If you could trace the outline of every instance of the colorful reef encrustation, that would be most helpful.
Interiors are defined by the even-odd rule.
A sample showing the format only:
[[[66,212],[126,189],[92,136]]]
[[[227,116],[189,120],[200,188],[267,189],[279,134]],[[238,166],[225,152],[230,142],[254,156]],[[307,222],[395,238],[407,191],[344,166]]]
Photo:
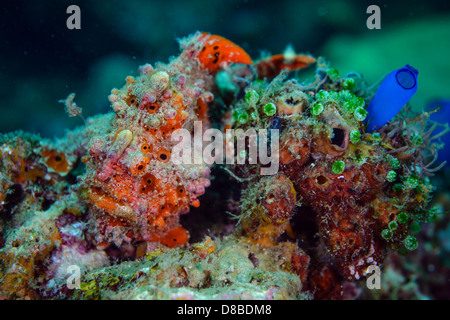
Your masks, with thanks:
[[[180,40],[181,54],[166,63],[139,66],[139,76],[128,76],[122,89],[113,88],[109,97],[113,112],[86,119],[85,125],[54,141],[43,139],[36,135],[19,132],[0,135],[1,171],[0,186],[0,297],[4,299],[250,299],[348,299],[359,285],[363,285],[371,266],[381,267],[391,253],[412,254],[421,247],[416,233],[421,224],[434,222],[441,210],[433,205],[433,175],[445,165],[437,160],[448,125],[429,119],[440,108],[416,113],[407,106],[418,85],[418,71],[408,65],[389,74],[379,86],[369,86],[356,71],[342,76],[322,58],[296,53],[289,46],[284,53],[253,60],[241,47],[220,36],[200,32]],[[185,129],[193,136],[196,121],[201,121],[203,132],[212,127],[226,134],[229,129],[279,130],[277,136],[268,136],[268,143],[279,136],[279,151],[273,151],[279,162],[279,169],[274,175],[261,175],[262,165],[246,151],[234,155],[237,164],[175,163],[172,159],[177,142],[172,138],[177,129]],[[70,117],[82,114],[71,93],[64,102]],[[203,229],[204,224],[183,217],[192,210],[197,218],[208,220],[221,215],[223,219],[210,222],[215,227]],[[223,202],[224,212],[212,212],[204,202]],[[315,68],[313,79],[300,81],[302,68]],[[80,270],[78,282],[70,286],[74,266]],[[226,139],[224,149],[235,149],[234,139]],[[220,188],[214,187],[221,179],[226,181]]]

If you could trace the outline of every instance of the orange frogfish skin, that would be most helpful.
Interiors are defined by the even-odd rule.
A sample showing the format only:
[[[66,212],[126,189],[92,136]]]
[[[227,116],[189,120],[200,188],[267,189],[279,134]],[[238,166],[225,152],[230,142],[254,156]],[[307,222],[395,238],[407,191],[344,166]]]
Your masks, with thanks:
[[[200,164],[180,162],[175,161],[179,156],[177,149],[178,141],[172,139],[178,129],[183,129],[193,136],[195,122],[200,121],[204,131],[209,127],[208,106],[213,102],[214,72],[232,63],[252,63],[251,59],[245,51],[230,41],[219,36],[202,33],[180,40],[182,53],[167,64],[158,64],[156,68],[148,64],[141,66],[137,77],[127,76],[125,85],[120,89],[114,88],[109,97],[115,116],[93,137],[88,146],[88,154],[83,161],[86,166],[86,171],[81,181],[80,194],[89,206],[89,215],[91,232],[94,236],[94,242],[98,247],[105,248],[113,244],[118,248],[123,244],[138,245],[143,242],[154,242],[169,247],[181,246],[189,242],[189,232],[180,224],[180,215],[186,214],[191,206],[196,208],[200,206],[200,198],[210,184],[210,165],[204,162]]]
[[[203,43],[203,46],[197,57],[200,63],[203,67],[211,72],[215,72],[219,70],[223,64],[237,63],[248,64],[253,64],[252,60],[245,50],[240,47],[231,41],[220,36],[203,33],[199,39],[199,41]]]

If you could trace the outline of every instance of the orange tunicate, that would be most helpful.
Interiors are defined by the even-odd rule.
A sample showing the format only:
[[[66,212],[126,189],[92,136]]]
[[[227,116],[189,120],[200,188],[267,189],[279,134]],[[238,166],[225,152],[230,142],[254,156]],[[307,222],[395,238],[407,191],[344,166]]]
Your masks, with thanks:
[[[189,234],[187,230],[181,226],[177,226],[166,233],[167,234],[157,236],[153,236],[150,240],[152,242],[158,242],[170,248],[180,246],[188,242],[189,238]]]
[[[154,175],[150,173],[146,173],[142,178],[142,181],[140,185],[140,189],[139,189],[141,193],[147,193],[155,190],[158,184],[158,181]]]
[[[125,102],[126,102],[128,106],[135,105],[133,106],[138,106],[138,104],[139,104],[135,95],[128,95],[126,99],[125,98]]]
[[[168,120],[166,125],[160,128],[160,131],[164,138],[165,136],[166,138],[167,134],[171,133],[176,130],[181,128],[182,124],[183,123],[179,121],[178,122],[176,118],[174,119],[172,119]]]
[[[217,35],[212,35],[204,32],[198,40],[204,44],[197,57],[202,67],[212,72],[218,71],[223,63],[235,63],[252,64],[252,59],[245,51],[245,50],[229,40]]]
[[[69,162],[67,160],[65,154],[61,152],[57,152],[56,150],[42,150],[41,153],[42,156],[45,160],[46,165],[53,170],[58,173],[63,174],[67,174],[70,170],[71,167]]]
[[[157,128],[153,128],[148,126],[144,126],[144,130],[154,136],[158,133],[159,129]]]
[[[146,105],[145,108],[146,109],[148,113],[152,114],[156,113],[159,109],[159,104],[157,103],[150,103]]]
[[[165,218],[171,215],[173,211],[174,207],[171,203],[165,203],[160,205],[159,211],[157,215],[151,216],[148,217],[148,221],[151,226],[165,227],[166,223]],[[164,195],[167,196],[167,195],[168,194]]]
[[[162,149],[158,152],[157,157],[158,161],[165,163],[167,163],[170,159],[170,151],[163,149]]]
[[[152,151],[152,149],[151,145],[145,143],[141,145],[141,151],[144,153],[148,153]]]
[[[179,197],[183,197],[186,196],[186,192],[184,187],[181,185],[182,186],[177,186],[176,191]]]
[[[142,159],[142,160],[135,165],[130,168],[131,175],[132,174],[136,176],[141,174],[146,171],[145,170],[147,166],[149,163],[149,159],[145,158]]]

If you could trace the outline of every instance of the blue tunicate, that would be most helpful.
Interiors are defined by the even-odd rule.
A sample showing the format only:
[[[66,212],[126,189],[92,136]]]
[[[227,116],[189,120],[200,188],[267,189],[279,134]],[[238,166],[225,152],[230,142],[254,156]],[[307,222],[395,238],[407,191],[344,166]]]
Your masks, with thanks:
[[[430,111],[440,107],[440,109],[436,112],[431,114],[430,119],[431,120],[442,124],[450,122],[450,100],[437,100],[430,103],[426,109]],[[445,143],[444,148],[438,151],[438,159],[440,162],[447,161],[447,166],[450,166],[450,132],[440,137],[440,142]],[[445,128],[439,127],[431,134],[434,135],[438,134],[444,130]]]
[[[383,81],[378,89],[367,110],[369,112],[368,121],[368,132],[372,132],[377,128],[381,127],[398,114],[402,107],[410,100],[417,90],[417,81],[418,71],[413,67],[407,64],[406,66],[390,73]]]

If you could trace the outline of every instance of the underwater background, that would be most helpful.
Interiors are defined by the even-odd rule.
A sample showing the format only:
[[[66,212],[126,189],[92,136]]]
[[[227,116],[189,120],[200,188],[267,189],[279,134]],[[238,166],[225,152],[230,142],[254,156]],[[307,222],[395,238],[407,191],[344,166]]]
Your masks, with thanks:
[[[1,133],[20,129],[37,132],[46,137],[61,136],[65,129],[80,125],[80,119],[69,119],[57,101],[76,91],[78,104],[83,107],[85,117],[109,111],[108,95],[112,87],[120,85],[127,75],[136,74],[136,66],[157,61],[167,62],[169,57],[178,54],[177,40],[199,30],[222,35],[238,43],[256,60],[262,52],[281,53],[290,43],[299,52],[322,56],[344,73],[355,69],[370,83],[380,80],[387,72],[401,67],[408,63],[420,70],[420,86],[411,103],[418,107],[440,98],[448,98],[450,64],[448,60],[450,28],[450,4],[445,1],[321,1],[204,1],[200,0],[188,1],[76,1],[82,12],[81,30],[66,29],[67,9],[71,1],[36,1],[31,4],[24,1],[9,2],[3,6],[1,13],[1,53],[2,65],[0,95],[2,103]],[[381,7],[381,30],[370,30],[366,28],[367,8],[371,3]]]
[[[435,121],[448,122],[450,103],[450,3],[446,1],[355,1],[336,0],[302,1],[237,0],[217,1],[196,0],[188,1],[143,1],[24,1],[18,0],[3,5],[0,14],[1,67],[0,78],[0,134],[20,130],[38,134],[44,138],[62,137],[66,131],[84,125],[81,117],[68,117],[60,101],[75,91],[77,105],[82,108],[84,118],[111,112],[111,103],[108,98],[112,88],[120,88],[128,75],[139,76],[138,67],[146,63],[167,62],[179,53],[178,39],[200,31],[221,35],[239,45],[255,60],[264,55],[282,53],[289,44],[298,52],[323,57],[342,74],[355,70],[370,84],[382,80],[386,74],[407,64],[414,66],[419,72],[417,92],[410,102],[412,109],[418,111],[430,106],[442,106],[443,110]],[[406,257],[394,255],[389,258],[381,291],[366,290],[350,297],[374,299],[450,299],[450,219],[447,213],[450,209],[450,170],[448,164],[431,178],[436,188],[433,204],[442,212],[433,224],[425,223],[417,234],[421,246],[420,250]],[[77,4],[81,9],[81,30],[67,30],[67,6]],[[369,30],[365,24],[369,16],[366,12],[368,5],[378,5],[381,10],[381,29]],[[222,180],[218,179],[206,203],[213,203],[220,194]],[[204,235],[191,232],[191,238],[199,242]],[[312,70],[306,70],[306,76],[314,75]]]

